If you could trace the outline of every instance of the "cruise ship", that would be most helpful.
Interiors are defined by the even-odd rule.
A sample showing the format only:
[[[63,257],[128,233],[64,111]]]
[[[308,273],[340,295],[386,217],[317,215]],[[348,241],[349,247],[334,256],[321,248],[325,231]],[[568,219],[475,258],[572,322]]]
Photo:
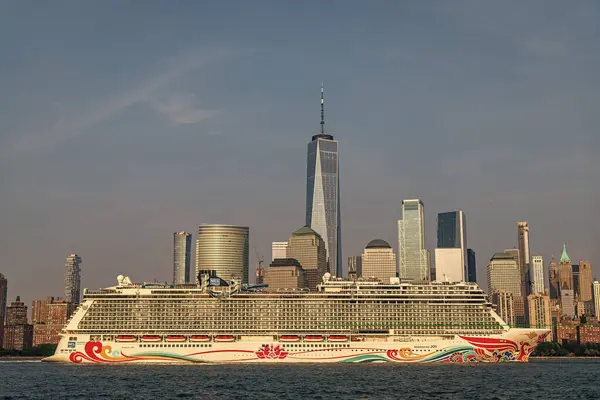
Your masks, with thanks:
[[[344,280],[325,274],[316,291],[279,291],[271,294],[260,285],[227,284],[219,278],[203,276],[199,285],[135,284],[127,277],[118,276],[118,285],[100,290],[85,290],[83,300],[63,329],[61,339],[54,355],[43,360],[53,362],[115,364],[124,363],[256,363],[395,362],[400,363],[527,362],[531,351],[550,334],[548,329],[511,328],[497,314],[482,289],[475,283],[407,282],[393,279],[389,282]]]

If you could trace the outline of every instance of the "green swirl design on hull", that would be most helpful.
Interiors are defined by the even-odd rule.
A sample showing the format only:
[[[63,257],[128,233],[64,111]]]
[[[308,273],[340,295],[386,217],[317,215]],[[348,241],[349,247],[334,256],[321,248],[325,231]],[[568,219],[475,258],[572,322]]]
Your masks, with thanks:
[[[134,357],[162,357],[191,362],[198,363],[206,363],[206,361],[199,360],[196,358],[172,353],[154,352],[144,352],[142,353],[137,353],[131,356]]]
[[[341,361],[343,363],[352,363],[356,362],[360,363],[365,362],[387,362],[391,361],[387,358],[383,356],[377,355],[358,355],[360,356],[356,356],[349,358],[347,358]]]

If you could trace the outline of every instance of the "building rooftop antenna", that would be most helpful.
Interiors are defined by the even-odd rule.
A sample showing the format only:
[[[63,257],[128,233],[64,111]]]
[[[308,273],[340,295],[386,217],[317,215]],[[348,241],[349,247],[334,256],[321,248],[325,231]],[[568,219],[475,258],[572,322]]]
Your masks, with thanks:
[[[321,119],[320,124],[321,130],[320,128],[320,133],[323,134],[325,133],[324,128],[325,123],[324,118],[324,86],[322,81],[321,88],[321,106],[320,104],[321,110]]]

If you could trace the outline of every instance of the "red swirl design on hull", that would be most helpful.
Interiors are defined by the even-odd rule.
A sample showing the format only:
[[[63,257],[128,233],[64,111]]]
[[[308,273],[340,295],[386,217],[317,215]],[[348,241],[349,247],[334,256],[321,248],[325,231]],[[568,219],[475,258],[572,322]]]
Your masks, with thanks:
[[[280,345],[272,346],[268,345],[265,345],[256,352],[257,357],[261,359],[285,359],[289,353],[282,349]]]
[[[106,361],[102,359],[95,355],[101,353],[103,349],[101,342],[90,342],[85,343],[84,349],[85,353],[79,352],[74,352],[70,354],[69,358],[72,362],[77,363],[81,363],[84,359],[88,361],[97,362],[102,362]]]

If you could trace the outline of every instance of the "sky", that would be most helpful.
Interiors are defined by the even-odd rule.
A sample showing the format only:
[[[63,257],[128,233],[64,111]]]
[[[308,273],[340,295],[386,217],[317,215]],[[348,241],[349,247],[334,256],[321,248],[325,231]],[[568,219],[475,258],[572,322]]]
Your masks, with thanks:
[[[307,142],[319,129],[320,84],[324,80],[326,130],[339,141],[343,258],[359,254],[371,239],[382,238],[397,248],[397,227],[402,199],[419,198],[425,203],[427,247],[434,253],[437,213],[462,209],[467,217],[468,246],[477,252],[478,282],[486,288],[486,265],[493,253],[517,246],[517,221],[529,221],[532,254],[559,257],[564,242],[573,261],[588,260],[600,274],[600,216],[593,207],[600,201],[600,5],[595,1],[518,0],[514,1],[239,1],[57,1],[0,0],[0,270],[8,279],[10,301],[19,294],[29,305],[33,299],[63,295],[64,259],[72,252],[82,256],[82,287],[95,288],[113,285],[120,273],[138,281],[172,281],[173,231],[186,230],[195,234],[199,223],[223,223],[250,226],[251,275],[257,265],[256,253],[270,261],[270,242],[285,240],[304,223]]]

